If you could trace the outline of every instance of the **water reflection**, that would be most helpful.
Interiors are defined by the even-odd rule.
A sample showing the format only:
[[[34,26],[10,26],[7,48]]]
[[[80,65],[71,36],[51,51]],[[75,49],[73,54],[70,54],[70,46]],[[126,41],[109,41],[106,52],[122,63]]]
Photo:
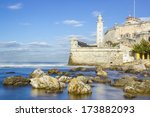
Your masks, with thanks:
[[[70,100],[82,100],[80,99],[84,100],[85,98],[85,100],[90,98],[92,94],[88,94],[80,95],[68,94]]]
[[[60,93],[62,93],[62,91],[58,92],[49,92],[48,90],[40,89],[33,89],[35,88],[31,89],[31,94],[33,97],[40,96],[51,96],[55,97],[56,96]]]

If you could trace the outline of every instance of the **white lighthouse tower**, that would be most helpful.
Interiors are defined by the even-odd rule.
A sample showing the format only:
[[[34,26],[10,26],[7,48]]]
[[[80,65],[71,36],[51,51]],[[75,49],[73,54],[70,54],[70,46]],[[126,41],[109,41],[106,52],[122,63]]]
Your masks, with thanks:
[[[103,25],[103,20],[101,15],[98,15],[97,27],[97,31],[96,40],[97,47],[102,47],[103,45],[104,36]]]

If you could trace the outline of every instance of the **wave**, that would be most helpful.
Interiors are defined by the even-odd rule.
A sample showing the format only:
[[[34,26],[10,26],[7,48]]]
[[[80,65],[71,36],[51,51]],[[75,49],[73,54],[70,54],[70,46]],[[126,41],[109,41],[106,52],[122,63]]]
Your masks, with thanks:
[[[0,67],[2,68],[11,67],[15,68],[13,67],[17,68],[15,67],[34,67],[32,68],[37,67],[61,67],[65,66],[64,67],[68,65],[65,63],[54,63],[56,64],[52,63],[35,63],[37,64],[29,63],[21,63],[23,64],[19,63],[21,64],[11,63],[0,63]]]

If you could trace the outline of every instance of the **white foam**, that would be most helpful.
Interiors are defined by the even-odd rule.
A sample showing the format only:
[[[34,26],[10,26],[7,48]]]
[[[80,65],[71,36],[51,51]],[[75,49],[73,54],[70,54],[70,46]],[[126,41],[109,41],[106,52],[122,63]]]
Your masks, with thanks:
[[[67,64],[40,64],[36,63],[38,64],[0,64],[1,69],[2,68],[7,67],[12,67],[17,68],[15,67],[19,68],[18,67],[20,68],[25,67],[34,67],[32,68],[37,67],[60,67],[67,66]]]

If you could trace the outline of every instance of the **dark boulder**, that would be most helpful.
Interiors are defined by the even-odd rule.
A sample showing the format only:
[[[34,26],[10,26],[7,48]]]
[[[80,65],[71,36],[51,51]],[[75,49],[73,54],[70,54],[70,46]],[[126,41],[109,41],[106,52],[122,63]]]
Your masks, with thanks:
[[[3,85],[8,86],[24,86],[29,84],[30,82],[30,80],[21,76],[11,76],[13,77],[9,77],[5,79],[4,78]]]

